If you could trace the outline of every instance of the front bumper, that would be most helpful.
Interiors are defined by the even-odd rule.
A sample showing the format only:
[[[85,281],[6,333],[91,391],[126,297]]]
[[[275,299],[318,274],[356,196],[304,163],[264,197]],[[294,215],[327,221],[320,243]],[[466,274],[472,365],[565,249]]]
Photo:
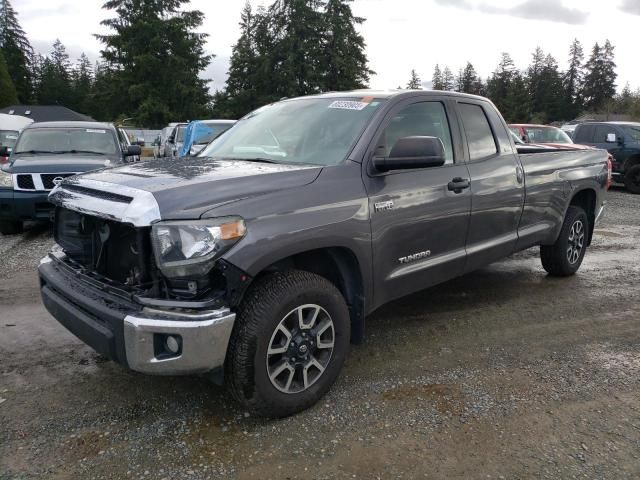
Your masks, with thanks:
[[[46,308],[63,326],[96,351],[131,369],[142,373],[164,375],[182,375],[208,372],[223,366],[229,341],[236,315],[227,308],[205,310],[180,308],[154,309],[144,307],[131,298],[125,298],[114,289],[96,284],[95,280],[84,276],[63,262],[63,254],[52,254],[42,259],[38,268],[40,279],[42,300]],[[180,349],[172,352],[167,347],[167,340],[171,336]]]
[[[32,192],[18,191],[6,188],[0,188],[0,219],[10,221],[33,220],[49,220],[54,207],[48,200],[48,196],[49,192]]]

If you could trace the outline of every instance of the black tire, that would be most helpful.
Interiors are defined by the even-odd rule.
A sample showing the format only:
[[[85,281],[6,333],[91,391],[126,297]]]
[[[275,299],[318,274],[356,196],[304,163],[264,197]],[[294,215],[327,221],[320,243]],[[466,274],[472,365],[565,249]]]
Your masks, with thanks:
[[[271,417],[285,417],[311,407],[328,391],[338,376],[348,351],[350,338],[350,322],[348,309],[343,297],[336,287],[323,277],[303,271],[276,272],[257,280],[247,293],[240,306],[228,348],[225,369],[225,381],[232,395],[249,411],[260,416]],[[275,338],[277,329],[297,308],[309,304],[319,305],[332,323],[333,347],[323,371],[303,391],[287,393],[276,388],[268,374],[269,360],[267,353]],[[294,341],[288,340],[284,344],[295,350]],[[316,353],[324,355],[327,351],[318,349]],[[298,365],[293,371],[298,372],[302,365]],[[282,358],[283,363],[288,363],[289,358]],[[315,355],[309,348],[309,356]],[[303,382],[308,382],[306,374]],[[293,338],[300,338],[301,333]],[[309,334],[308,338],[316,338]]]
[[[540,251],[543,268],[552,276],[569,276],[575,274],[579,269],[584,258],[588,242],[589,228],[588,218],[585,212],[582,208],[571,205],[568,210],[559,236],[557,240],[553,245],[545,246],[541,246]],[[579,233],[577,232],[579,225],[581,225]],[[579,243],[579,251],[576,251]]]
[[[640,194],[640,164],[637,164],[630,167],[627,171],[624,178],[624,182],[626,189],[630,192],[634,194]]]
[[[19,221],[2,221],[0,224],[0,233],[7,235],[18,234],[23,232],[23,222]]]

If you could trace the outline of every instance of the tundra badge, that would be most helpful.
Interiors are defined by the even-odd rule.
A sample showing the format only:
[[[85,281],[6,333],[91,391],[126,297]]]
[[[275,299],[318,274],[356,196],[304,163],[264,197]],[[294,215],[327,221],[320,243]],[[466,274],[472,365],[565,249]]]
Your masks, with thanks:
[[[432,251],[428,250],[426,251],[420,252],[404,257],[402,257],[398,259],[401,264],[405,264],[413,262],[422,259],[430,257]]]

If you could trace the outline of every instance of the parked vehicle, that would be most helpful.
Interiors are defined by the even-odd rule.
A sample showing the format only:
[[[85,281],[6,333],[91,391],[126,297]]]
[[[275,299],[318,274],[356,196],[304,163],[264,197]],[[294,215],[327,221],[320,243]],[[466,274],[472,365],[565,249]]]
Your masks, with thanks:
[[[171,132],[166,141],[165,148],[165,157],[174,157],[178,156],[182,148],[184,140],[184,136],[186,131],[187,123],[179,123],[174,126]]]
[[[94,122],[43,122],[31,124],[22,131],[9,158],[9,163],[2,166],[0,173],[0,233],[6,234],[19,233],[25,220],[48,220],[52,213],[53,205],[48,202],[48,193],[65,178],[76,174],[109,166],[122,164],[125,160],[140,154],[140,146],[130,146],[124,151],[117,130],[113,125]]]
[[[160,140],[160,144],[157,157],[159,158],[161,157],[172,156],[173,146],[168,143],[171,134],[175,128],[178,123],[170,123],[168,126],[161,130]]]
[[[560,129],[552,126],[529,124],[510,124],[508,128],[525,143],[542,144],[548,144],[553,146],[573,144],[573,142],[569,136]]]
[[[575,142],[607,150],[613,157],[613,180],[624,183],[626,189],[635,194],[640,194],[640,123],[626,122],[590,122],[579,125],[574,134]]]
[[[311,406],[327,392],[339,374],[350,343],[363,341],[366,316],[387,302],[469,272],[522,249],[540,245],[542,265],[551,275],[566,276],[578,271],[602,212],[609,173],[605,151],[523,147],[532,154],[519,154],[502,117],[489,100],[470,95],[433,91],[376,92],[354,91],[283,100],[250,113],[198,155],[177,161],[159,160],[68,178],[49,197],[56,206],[55,239],[61,248],[43,259],[39,267],[43,302],[52,315],[78,337],[104,355],[136,371],[153,374],[224,374],[224,380],[244,408],[265,416],[286,416]]]
[[[0,148],[5,147],[4,154],[0,154],[0,164],[6,163],[8,161],[8,157],[16,142],[19,134],[22,129],[31,124],[33,120],[23,116],[6,114],[0,113]]]
[[[184,142],[179,156],[193,155],[197,154],[207,145],[216,138],[233,126],[237,122],[234,120],[201,120],[197,121],[193,121],[189,123],[185,132]]]

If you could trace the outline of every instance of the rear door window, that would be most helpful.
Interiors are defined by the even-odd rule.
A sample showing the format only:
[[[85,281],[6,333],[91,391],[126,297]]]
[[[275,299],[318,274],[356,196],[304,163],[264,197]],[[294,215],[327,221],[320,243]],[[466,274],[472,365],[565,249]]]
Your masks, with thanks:
[[[608,125],[598,125],[595,130],[595,139],[594,143],[607,143],[608,136],[612,134],[617,138],[617,134],[616,129]]]
[[[480,160],[495,155],[498,151],[495,139],[485,112],[481,106],[471,104],[461,103],[457,105],[463,122],[469,150],[470,161]]]
[[[596,143],[594,140],[595,125],[579,125],[576,130],[575,135],[574,142],[579,144],[580,143]]]

